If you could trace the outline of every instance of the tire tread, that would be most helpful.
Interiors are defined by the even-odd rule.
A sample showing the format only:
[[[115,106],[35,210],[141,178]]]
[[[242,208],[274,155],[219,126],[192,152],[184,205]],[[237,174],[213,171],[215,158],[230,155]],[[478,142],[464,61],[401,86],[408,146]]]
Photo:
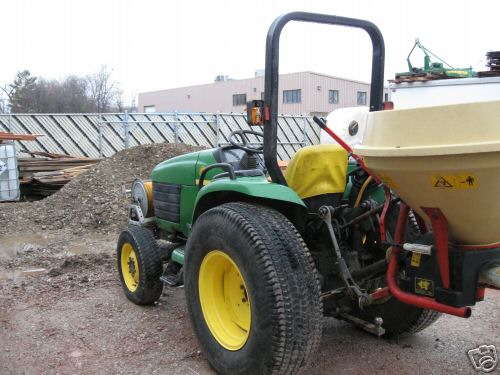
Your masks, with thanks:
[[[272,303],[268,301],[260,303],[268,303],[273,329],[270,341],[270,361],[264,364],[266,374],[296,374],[302,366],[307,364],[317,349],[321,339],[323,319],[319,279],[313,260],[304,242],[295,227],[279,212],[268,208],[246,203],[233,202],[216,207],[204,213],[198,220],[212,220],[215,216],[235,224],[239,234],[255,251],[256,260],[265,277],[267,294],[273,296]]]
[[[128,299],[139,305],[150,305],[157,301],[162,294],[163,284],[160,279],[163,270],[159,247],[156,240],[153,235],[148,229],[137,226],[131,226],[122,232],[118,241],[117,256],[118,267],[121,284]],[[135,292],[131,292],[125,285],[121,272],[121,248],[124,242],[129,242],[133,247],[138,259],[140,276],[139,284]]]

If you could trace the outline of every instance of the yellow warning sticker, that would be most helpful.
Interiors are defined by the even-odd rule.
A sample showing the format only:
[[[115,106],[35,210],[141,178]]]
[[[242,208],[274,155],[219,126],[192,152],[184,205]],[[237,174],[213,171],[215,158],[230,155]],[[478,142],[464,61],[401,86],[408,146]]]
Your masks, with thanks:
[[[389,175],[385,174],[379,174],[378,176],[383,183],[388,187],[393,190],[395,190],[399,188],[399,186]]]
[[[445,174],[441,175],[431,175],[431,181],[433,188],[446,189],[473,189],[477,188],[478,184],[477,177],[473,174],[451,174],[453,175]]]
[[[411,266],[416,267],[420,267],[421,259],[421,254],[419,253],[413,253],[411,259]]]
[[[433,280],[421,278],[415,278],[415,293],[428,296],[433,296],[434,294],[434,284]]]

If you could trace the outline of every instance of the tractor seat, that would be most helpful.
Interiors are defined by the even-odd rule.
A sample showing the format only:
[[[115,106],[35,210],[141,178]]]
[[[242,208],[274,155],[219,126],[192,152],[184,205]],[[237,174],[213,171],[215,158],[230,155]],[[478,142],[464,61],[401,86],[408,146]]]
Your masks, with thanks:
[[[290,162],[286,170],[285,177],[288,185],[295,191],[308,207],[310,212],[316,212],[323,205],[330,205],[335,206],[339,204],[343,196],[346,185],[346,177],[348,161],[348,155],[346,151],[338,145],[323,144],[304,147],[297,152]]]
[[[226,163],[231,164],[236,171],[245,170],[253,170],[255,169],[264,170],[264,164],[262,160],[259,155],[255,154],[247,153],[249,152],[230,146],[224,146],[218,148],[214,150],[214,156],[215,160],[219,163]]]

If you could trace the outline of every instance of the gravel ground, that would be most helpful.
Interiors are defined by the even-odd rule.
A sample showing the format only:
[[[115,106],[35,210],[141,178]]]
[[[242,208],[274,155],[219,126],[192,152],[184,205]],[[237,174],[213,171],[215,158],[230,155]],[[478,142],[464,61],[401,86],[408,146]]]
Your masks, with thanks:
[[[159,303],[149,307],[138,307],[126,299],[119,284],[114,253],[119,230],[126,225],[126,207],[129,199],[122,194],[122,185],[129,186],[133,176],[147,177],[151,169],[157,162],[194,149],[183,145],[154,145],[129,149],[103,161],[44,201],[0,205],[0,351],[0,374],[214,374],[203,355],[190,327],[182,288],[165,288]],[[475,374],[466,351],[482,344],[496,345],[500,353],[500,291],[488,291],[485,301],[474,307],[473,317],[467,320],[445,315],[428,329],[410,338],[390,341],[374,337],[344,322],[326,318],[322,345],[312,364],[301,374]]]
[[[166,288],[158,304],[150,307],[138,307],[125,298],[118,281],[115,264],[114,251],[116,236],[101,234],[69,238],[54,230],[31,236],[9,235],[0,246],[0,374],[214,374],[203,355],[190,327],[182,288]],[[488,291],[486,300],[474,308],[473,317],[467,320],[445,315],[428,329],[410,338],[390,341],[374,337],[344,322],[327,318],[321,347],[311,366],[301,374],[478,374],[472,367],[466,354],[468,350],[483,344],[495,345],[500,349],[500,291]]]
[[[73,180],[52,196],[40,201],[16,203],[3,203],[0,207],[0,235],[12,232],[20,228],[29,232],[52,229],[63,230],[72,234],[83,234],[89,231],[103,233],[115,233],[126,225],[126,213],[130,197],[123,192],[123,188],[130,189],[134,178],[148,179],[152,168],[161,161],[183,154],[198,150],[202,148],[181,144],[169,144],[163,143],[139,146],[121,151],[97,164]]]

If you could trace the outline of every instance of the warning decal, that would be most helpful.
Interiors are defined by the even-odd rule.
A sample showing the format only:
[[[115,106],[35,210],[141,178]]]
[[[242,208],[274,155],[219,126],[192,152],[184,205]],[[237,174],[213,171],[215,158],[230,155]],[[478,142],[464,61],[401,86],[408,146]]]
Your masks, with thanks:
[[[428,296],[434,296],[434,284],[433,280],[421,278],[415,278],[415,293]]]
[[[477,178],[474,174],[459,174],[447,175],[433,175],[431,178],[433,188],[446,189],[473,189],[477,188],[478,183]]]
[[[411,260],[411,266],[416,267],[420,267],[421,261],[421,254],[419,253],[415,253],[415,251],[412,255]]]

